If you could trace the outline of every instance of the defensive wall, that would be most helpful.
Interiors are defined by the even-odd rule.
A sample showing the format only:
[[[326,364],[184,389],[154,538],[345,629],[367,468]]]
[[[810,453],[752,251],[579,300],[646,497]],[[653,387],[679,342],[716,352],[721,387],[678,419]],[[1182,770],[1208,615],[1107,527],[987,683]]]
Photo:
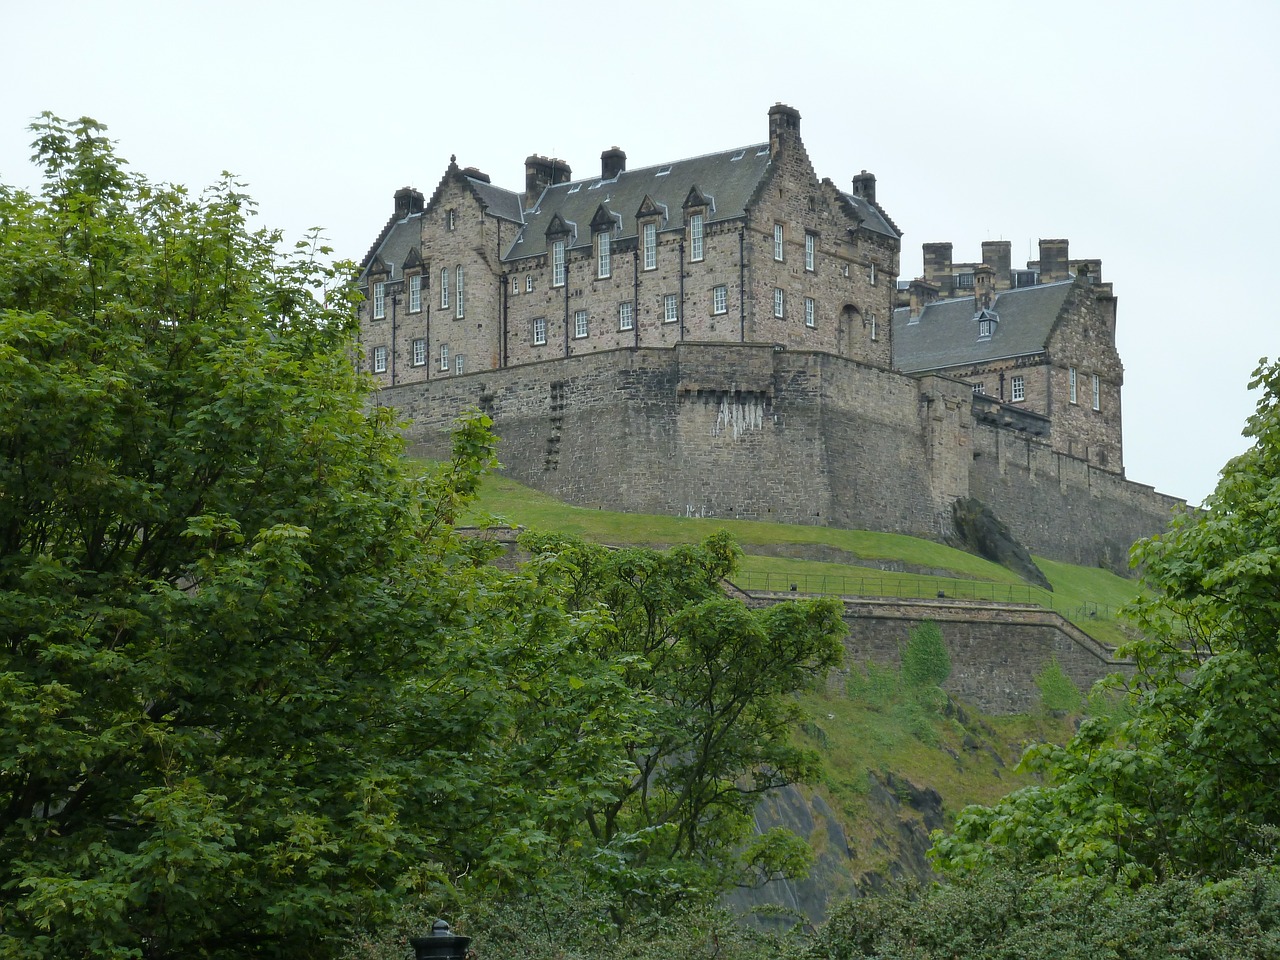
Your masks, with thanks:
[[[989,714],[1027,713],[1037,708],[1039,692],[1034,679],[1054,658],[1081,691],[1087,693],[1096,681],[1115,672],[1131,673],[1134,664],[1116,658],[1113,652],[1057,613],[1037,606],[973,601],[864,598],[845,601],[844,618],[850,630],[845,642],[850,662],[900,665],[900,650],[914,627],[929,619],[939,625],[953,668],[944,688],[959,699]]]
[[[766,520],[893,532],[942,539],[950,532],[950,505],[961,496],[982,499],[1032,552],[1058,560],[1122,569],[1131,541],[1161,531],[1180,501],[1052,449],[1022,418],[975,417],[971,386],[939,375],[915,378],[824,352],[789,350],[769,344],[683,343],[671,348],[626,348],[381,389],[375,402],[395,407],[408,422],[405,432],[415,454],[445,457],[450,427],[462,410],[479,409],[491,416],[500,441],[498,455],[508,476],[573,504],[643,513]]]

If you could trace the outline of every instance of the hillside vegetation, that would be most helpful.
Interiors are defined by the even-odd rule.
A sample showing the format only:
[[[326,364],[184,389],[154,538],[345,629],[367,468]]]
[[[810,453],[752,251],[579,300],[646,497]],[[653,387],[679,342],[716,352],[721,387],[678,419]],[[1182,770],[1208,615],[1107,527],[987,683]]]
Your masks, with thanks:
[[[1055,589],[1051,592],[1028,584],[1010,570],[975,555],[939,543],[903,535],[743,520],[642,515],[574,507],[501,476],[487,476],[470,519],[493,518],[534,529],[561,532],[603,544],[656,546],[698,542],[718,530],[728,531],[745,552],[736,584],[749,591],[817,593],[844,595],[922,597],[946,596],[1033,604],[1057,611],[1104,644],[1115,647],[1132,637],[1119,615],[1119,609],[1139,595],[1141,585],[1104,569],[1080,567],[1038,557],[1034,558]]]

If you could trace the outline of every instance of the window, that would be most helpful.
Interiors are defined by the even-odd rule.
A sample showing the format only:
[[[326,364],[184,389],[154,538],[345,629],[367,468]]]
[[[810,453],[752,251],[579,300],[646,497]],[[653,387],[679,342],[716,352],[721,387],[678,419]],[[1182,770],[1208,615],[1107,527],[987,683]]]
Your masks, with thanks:
[[[956,276],[956,284],[958,288],[971,289],[974,287],[974,273],[961,273]]]
[[[547,341],[546,324],[545,318],[536,318],[533,322],[532,336],[534,345],[545,345]]]
[[[1092,377],[1092,408],[1095,412],[1100,410],[1100,380],[1099,375],[1094,374]]]
[[[520,283],[518,277],[513,277],[511,283],[511,295],[518,295],[520,291]]]
[[[816,236],[811,233],[806,233],[805,238],[805,270],[812,273],[815,269]]]
[[[985,395],[984,385],[981,381],[976,383],[972,384],[972,392],[976,395]]]
[[[619,304],[619,329],[626,331],[634,329],[634,309],[632,301],[624,301]]]
[[[656,270],[656,223],[646,223],[643,228],[643,270]]]
[[[574,316],[574,338],[584,338],[588,336],[588,314],[586,310],[576,310]]]
[[[449,297],[449,272],[448,268],[441,269],[440,288],[440,305],[441,309],[448,308],[450,304]]]
[[[1023,376],[1019,375],[1014,375],[1011,380],[1011,399],[1016,402],[1025,400],[1025,381]]]
[[[422,278],[420,274],[414,274],[408,278],[409,286],[409,312],[416,313],[421,311],[421,282]]]
[[[381,319],[385,318],[385,284],[382,282],[376,282],[373,286],[373,319]]]
[[[780,318],[784,316],[785,306],[785,298],[784,291],[780,288],[775,288],[773,296],[773,308],[774,316]]]
[[[448,209],[446,216],[446,225],[448,230],[453,231],[456,226],[456,209]]]
[[[979,320],[979,338],[988,338],[992,335],[994,327],[993,321],[988,319]]]
[[[876,283],[876,265],[874,262],[869,264],[868,279],[870,285],[874,286]]]
[[[870,333],[870,338],[873,342],[878,340],[878,324],[875,315],[868,314],[868,325]]]
[[[664,322],[673,322],[678,320],[678,299],[676,294],[668,294],[664,296]]]
[[[427,344],[425,338],[415,338],[412,343],[412,366],[421,366],[425,365],[427,357]]]
[[[376,346],[373,351],[372,366],[373,373],[385,373],[387,369],[387,348],[384,346]]]
[[[691,262],[703,261],[704,255],[703,214],[694,214],[689,219],[689,238],[690,246],[689,250]]]
[[[608,278],[611,274],[611,240],[608,232],[600,232],[597,236],[597,278]]]
[[[525,293],[533,292],[534,288],[534,284],[533,280],[532,275],[526,275],[525,282]]]
[[[1077,377],[1077,371],[1075,367],[1069,367],[1069,399],[1071,404],[1077,404],[1078,400]]]
[[[553,251],[552,255],[553,263],[553,287],[559,287],[564,286],[566,277],[565,262],[565,241],[561,240],[553,242]]]
[[[815,302],[813,298],[804,298],[804,316],[805,327],[814,328],[816,324],[815,315]]]
[[[456,288],[455,292],[456,318],[462,318],[464,315],[464,269],[460,264],[456,269]]]
[[[450,369],[449,351],[449,347],[447,343],[441,343],[439,350],[439,370],[446,372]]]
[[[465,357],[461,353],[455,356],[454,369],[455,374],[460,375],[465,372]]]
[[[723,285],[719,285],[713,288],[712,295],[712,306],[714,314],[723,314],[727,313],[727,287]]]
[[[774,250],[773,254],[775,261],[782,261],[784,258],[784,229],[782,224],[775,224],[773,232],[773,246]]]

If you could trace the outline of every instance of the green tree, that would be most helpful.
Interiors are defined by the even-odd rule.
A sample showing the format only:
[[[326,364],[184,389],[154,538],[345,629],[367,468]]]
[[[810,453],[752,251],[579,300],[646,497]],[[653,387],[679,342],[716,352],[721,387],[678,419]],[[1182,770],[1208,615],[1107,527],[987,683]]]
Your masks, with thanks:
[[[911,689],[940,687],[951,674],[951,663],[940,628],[935,622],[926,620],[912,629],[901,651],[901,673],[904,683]]]
[[[1120,883],[1141,883],[1175,872],[1220,877],[1258,858],[1275,859],[1275,830],[1280,827],[1280,793],[1270,788],[1280,773],[1280,457],[1280,365],[1262,363],[1250,384],[1261,396],[1244,432],[1254,445],[1224,467],[1219,484],[1203,509],[1176,516],[1166,533],[1137,544],[1133,553],[1153,594],[1134,607],[1145,638],[1126,649],[1138,662],[1130,709],[1084,721],[1077,736],[1064,747],[1041,745],[1030,750],[1023,765],[1046,776],[1047,784],[1019,791],[991,808],[974,808],[959,817],[954,836],[941,838],[935,847],[940,865],[953,871],[986,866],[998,860],[1041,861],[1070,876],[1098,875]]]
[[[594,612],[571,616],[533,580],[504,576],[452,533],[449,523],[494,455],[484,420],[464,424],[451,462],[424,478],[407,475],[399,437],[385,410],[366,408],[369,384],[352,361],[353,290],[346,269],[322,265],[314,237],[282,254],[279,235],[246,226],[253,205],[229,176],[199,199],[128,172],[94,121],[45,117],[34,127],[46,184],[40,197],[0,187],[0,955],[22,957],[329,956],[345,926],[375,921],[417,884],[474,876],[495,887],[544,870],[562,834],[533,828],[576,816],[585,794],[622,778],[619,741],[629,730],[631,697],[620,670],[591,656]]]
[[[621,913],[637,900],[650,908],[682,900],[710,897],[735,884],[752,884],[774,875],[794,875],[808,868],[808,843],[783,830],[753,836],[753,810],[764,792],[808,778],[817,758],[794,744],[791,731],[800,714],[793,693],[821,677],[842,658],[840,604],[833,599],[783,603],[755,611],[723,593],[722,581],[734,571],[740,552],[726,534],[718,534],[695,546],[676,547],[666,554],[644,549],[611,550],[560,536],[529,536],[524,541],[540,578],[560,591],[569,610],[598,610],[607,623],[597,655],[620,666],[645,711],[638,732],[625,743],[626,777],[613,791],[601,791],[582,808],[594,866],[604,883],[620,897]]]

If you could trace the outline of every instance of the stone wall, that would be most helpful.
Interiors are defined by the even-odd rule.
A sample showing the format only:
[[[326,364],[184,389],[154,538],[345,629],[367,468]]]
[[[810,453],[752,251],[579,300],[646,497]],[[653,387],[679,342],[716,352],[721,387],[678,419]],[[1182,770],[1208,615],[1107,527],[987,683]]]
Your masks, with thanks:
[[[503,468],[513,479],[577,505],[645,513],[767,520],[903,533],[942,540],[949,532],[950,503],[969,495],[986,502],[1031,552],[1058,560],[1125,570],[1130,543],[1162,530],[1180,501],[1065,455],[1015,429],[974,419],[972,395],[966,384],[943,377],[914,378],[826,353],[785,350],[766,344],[683,343],[671,348],[621,349],[383,389],[376,402],[392,405],[410,422],[406,432],[417,453],[445,457],[452,420],[464,409],[479,408],[494,418]]]
[[[975,422],[973,432],[973,459],[969,476],[970,494],[990,506],[1018,540],[1033,553],[1061,561],[1128,572],[1128,550],[1135,541],[1163,531],[1176,510],[1186,509],[1186,502],[1096,467],[1083,460],[1055,451],[1041,440],[987,423]]]
[[[850,629],[845,645],[852,663],[900,664],[900,650],[913,628],[928,619],[938,624],[951,659],[952,671],[944,689],[961,700],[991,714],[1026,713],[1038,707],[1038,693],[1034,678],[1054,657],[1083,693],[1087,693],[1096,681],[1113,672],[1132,672],[1133,664],[1115,659],[1113,652],[1052,611],[1033,606],[941,600],[864,600],[846,601],[844,618]]]

